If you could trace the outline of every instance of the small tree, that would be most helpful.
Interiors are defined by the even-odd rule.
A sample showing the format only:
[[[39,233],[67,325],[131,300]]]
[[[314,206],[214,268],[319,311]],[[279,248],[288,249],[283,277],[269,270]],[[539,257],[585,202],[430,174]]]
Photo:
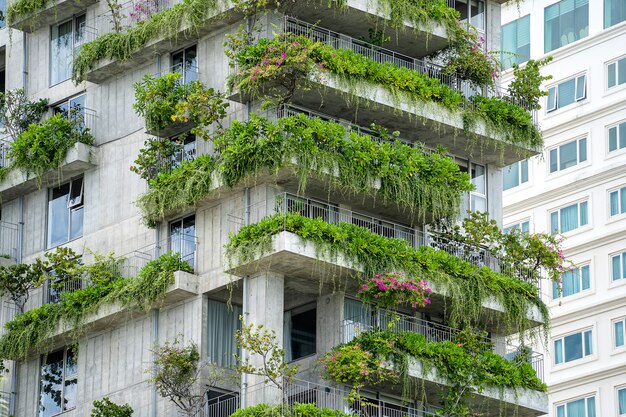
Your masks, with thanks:
[[[30,291],[41,286],[46,279],[45,270],[41,261],[37,260],[36,264],[21,264],[11,265],[7,267],[0,266],[0,296],[7,296],[15,305],[19,313],[23,313],[26,304],[30,295]]]
[[[41,99],[32,103],[26,95],[23,89],[15,89],[0,94],[0,126],[1,124],[0,132],[8,134],[14,140],[32,124],[40,122],[42,117],[48,108],[48,99]]]
[[[251,355],[246,357],[244,361],[239,358],[238,372],[261,376],[265,378],[265,382],[273,384],[277,388],[282,391],[285,382],[291,381],[297,372],[298,366],[289,366],[284,357],[284,350],[278,346],[276,332],[265,329],[263,325],[254,326],[254,324],[246,325],[243,321],[243,317],[239,316],[242,323],[242,329],[236,333],[236,339],[239,347],[248,351]],[[261,366],[252,365],[250,358],[253,354],[261,358]]]
[[[131,417],[133,413],[133,409],[129,404],[119,405],[111,401],[108,397],[104,397],[101,401],[95,400],[93,403],[93,408],[90,415],[92,417]]]
[[[548,95],[547,91],[540,90],[543,82],[551,79],[552,75],[542,76],[540,69],[551,61],[553,57],[549,56],[541,60],[529,60],[522,68],[517,64],[513,65],[514,80],[509,84],[509,91],[512,98],[528,106],[529,110],[537,110],[541,109],[539,102],[540,98]]]

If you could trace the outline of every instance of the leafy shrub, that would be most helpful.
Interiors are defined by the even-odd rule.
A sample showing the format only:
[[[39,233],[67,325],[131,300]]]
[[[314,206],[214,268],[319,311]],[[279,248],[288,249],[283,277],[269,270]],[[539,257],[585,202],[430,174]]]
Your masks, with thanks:
[[[104,397],[101,401],[95,400],[93,403],[93,408],[90,415],[92,417],[131,417],[133,413],[133,409],[129,404],[119,405],[111,401],[108,397]]]

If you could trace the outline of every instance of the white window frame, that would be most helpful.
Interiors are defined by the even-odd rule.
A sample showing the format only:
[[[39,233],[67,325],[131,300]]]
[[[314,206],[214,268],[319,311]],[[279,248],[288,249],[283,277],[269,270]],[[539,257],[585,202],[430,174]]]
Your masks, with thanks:
[[[620,414],[619,409],[619,391],[626,391],[626,385],[620,385],[622,386],[617,386],[615,389],[615,401],[616,407],[615,412],[616,410],[616,416],[621,417],[622,417],[626,416],[626,409],[625,412]]]
[[[552,147],[547,150],[547,175],[555,175],[559,173],[576,167],[580,165],[589,161],[589,139],[588,141],[589,135],[583,135],[571,140],[564,142]],[[576,164],[570,167],[565,168],[561,169],[560,166],[561,161],[560,158],[560,148],[570,144],[576,141]],[[557,160],[556,162],[557,168],[555,171],[551,171],[551,152],[556,150]],[[585,142],[585,159],[581,161],[580,142],[584,140]]]
[[[572,417],[567,415],[567,404],[584,399],[585,401],[585,417],[589,417],[587,412],[588,408],[588,402],[590,398],[593,398],[595,415],[598,416],[596,405],[596,393],[590,394],[574,398],[555,404],[554,407],[555,416],[559,416],[558,411],[560,407],[564,407],[564,417]]]
[[[586,262],[576,265],[574,269],[576,269],[579,271],[578,275],[579,285],[581,289],[580,291],[566,296],[562,295],[562,280],[561,282],[560,295],[556,296],[554,292],[554,283],[553,285],[552,300],[556,300],[563,301],[570,299],[571,297],[575,297],[581,294],[592,291],[593,288],[591,276],[592,271],[590,262]],[[587,267],[589,271],[589,288],[583,290],[582,273],[582,268]]]
[[[63,83],[71,79],[71,74],[69,78],[55,82],[52,81],[52,72],[53,54],[50,46],[52,41],[52,27],[59,26],[71,21],[72,31],[71,39],[72,63],[75,59],[81,46],[86,42],[85,31],[87,27],[82,25],[87,22],[86,21],[87,12],[83,12],[61,22],[56,23],[49,26],[48,45],[49,49],[48,54],[49,58],[48,69],[48,82],[50,87]],[[77,26],[76,20],[84,16],[86,20]],[[77,42],[76,36],[77,32],[82,30],[82,38]]]
[[[61,373],[61,387],[62,393],[65,393],[64,389],[66,386],[66,382],[75,380],[78,382],[79,373],[78,356],[78,351],[70,346],[66,346],[50,353],[56,353],[62,350],[63,352],[63,357]],[[46,363],[46,356],[42,356],[41,359],[39,369],[39,377],[38,379],[39,383],[37,401],[38,410],[41,405],[41,403],[42,368]],[[77,370],[76,374],[67,375],[67,360],[69,351],[71,351],[73,357],[76,363]],[[77,408],[77,404],[69,408],[65,408],[66,406],[65,396],[63,394],[62,396],[61,412],[52,415],[57,416],[76,409]],[[77,396],[80,394],[77,388]]]
[[[626,316],[622,316],[611,321],[612,346],[613,351],[614,350],[621,350],[626,349]],[[615,326],[618,322],[623,322],[624,344],[620,346],[616,346],[617,339],[616,335]]]
[[[554,234],[570,233],[590,225],[591,217],[591,208],[590,199],[587,197],[559,207],[553,209],[548,211],[548,217],[549,233]],[[566,232],[561,232],[561,218],[560,213],[561,209],[567,208],[572,206],[577,204],[578,208],[578,225],[577,227]],[[587,223],[583,225],[581,222],[581,214],[580,205],[587,202]],[[552,230],[552,221],[551,223],[552,214],[556,212],[558,213],[558,228],[556,231]]]
[[[553,359],[553,363],[555,367],[566,366],[569,364],[583,360],[594,356],[596,351],[594,347],[594,327],[587,327],[580,330],[575,331],[567,333],[553,339],[552,338],[551,347],[554,351]],[[565,360],[565,345],[564,341],[565,337],[574,335],[580,333],[581,335],[583,352],[582,353],[582,357],[568,361]],[[556,349],[555,345],[557,340],[561,340],[562,352],[562,357],[563,361],[559,363],[556,362]],[[586,354],[585,349],[585,333],[591,332],[591,352]]]
[[[85,176],[78,176],[55,187],[51,187],[47,189],[46,223],[46,248],[51,249],[83,237],[84,235],[84,228],[81,235],[72,237],[72,213],[78,210],[83,210],[82,219],[82,227],[84,227],[84,217],[85,213],[84,198]],[[68,216],[67,240],[57,244],[53,244],[50,240],[50,228],[52,219],[50,219],[50,208],[51,196],[54,189],[61,187],[69,183],[69,191],[67,204]],[[74,199],[71,198],[73,193],[74,185],[79,179],[81,182],[81,187]]]
[[[608,216],[611,218],[622,216],[626,214],[626,207],[621,207],[621,200],[622,202],[621,195],[622,193],[626,194],[626,185],[621,185],[623,186],[616,187],[608,190],[607,198],[608,204],[607,203],[608,209]],[[613,193],[617,193],[618,207],[618,211],[615,215],[611,213],[611,196]]]
[[[612,155],[610,154],[615,154],[619,152],[622,152],[626,150],[626,146],[621,148],[619,147],[620,139],[620,125],[626,124],[626,119],[606,126],[605,134],[606,140],[606,146],[607,154]],[[616,150],[610,150],[610,130],[614,128],[616,129]]]
[[[525,160],[518,161],[508,166],[507,166],[502,169],[503,183],[503,192],[505,192],[521,186],[530,182],[530,164],[528,159],[523,159]],[[504,182],[505,170],[510,169],[508,168],[513,165],[518,165],[517,172],[518,172],[517,185],[504,190]],[[522,181],[523,177],[522,172],[522,163],[524,162],[526,163],[527,179],[524,181]]]
[[[613,253],[609,255],[609,268],[610,274],[609,272],[611,283],[616,284],[614,283],[626,282],[626,277],[624,277],[625,273],[624,268],[624,258],[626,258],[626,249]],[[619,262],[620,266],[620,276],[617,280],[613,278],[613,259],[616,257],[621,257]]]
[[[573,104],[585,100],[587,97],[586,85],[587,83],[586,71],[581,73],[580,73],[562,80],[559,82],[551,85],[547,87],[548,95],[546,98],[546,113],[550,113],[570,105],[566,105],[562,107],[558,107],[558,86],[573,79],[576,79],[574,89],[575,93],[574,97],[575,99]],[[578,97],[578,86],[581,76],[583,79],[583,92],[582,96]],[[555,97],[551,106],[550,99],[550,90],[554,90],[553,97]]]
[[[606,62],[605,67],[605,81],[606,79],[605,88],[608,91],[610,91],[620,87],[626,85],[626,83],[619,84],[618,80],[619,68],[619,61],[624,60],[624,65],[626,65],[626,54],[616,58],[610,61]],[[615,64],[615,70],[614,68],[615,76],[615,80],[616,84],[613,86],[609,86],[609,79],[610,69],[609,67],[613,64]]]
[[[530,234],[531,228],[531,220],[530,218],[526,218],[521,220],[514,223],[509,224],[502,229],[504,233],[507,233],[512,230],[515,229],[523,230],[522,225],[522,224],[527,223],[528,223],[528,231]]]

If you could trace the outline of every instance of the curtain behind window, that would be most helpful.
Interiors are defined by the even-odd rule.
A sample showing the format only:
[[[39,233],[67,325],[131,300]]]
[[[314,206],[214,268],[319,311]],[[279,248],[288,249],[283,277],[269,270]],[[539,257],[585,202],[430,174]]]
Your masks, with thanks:
[[[237,344],[235,338],[235,332],[241,329],[241,325],[239,318],[242,313],[241,307],[234,305],[230,309],[226,303],[210,300],[208,302],[208,357],[209,361],[215,363],[219,366],[228,368],[236,366],[236,360],[234,356],[238,351]]]

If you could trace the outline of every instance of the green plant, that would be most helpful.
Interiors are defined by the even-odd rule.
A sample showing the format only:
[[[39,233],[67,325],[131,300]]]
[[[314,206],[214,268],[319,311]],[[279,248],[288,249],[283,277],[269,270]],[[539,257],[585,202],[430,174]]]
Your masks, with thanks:
[[[406,240],[389,238],[373,233],[368,229],[347,223],[329,224],[320,219],[310,219],[295,213],[287,213],[267,217],[257,223],[241,228],[237,234],[231,236],[227,247],[227,255],[233,265],[247,262],[272,250],[272,237],[284,231],[294,233],[314,245],[319,255],[341,256],[361,269],[366,276],[375,274],[380,271],[404,271],[407,276],[420,276],[445,294],[445,310],[451,325],[458,327],[475,327],[485,320],[497,321],[503,330],[520,332],[522,338],[535,328],[534,322],[528,318],[528,312],[536,307],[540,312],[546,333],[549,323],[548,307],[537,297],[537,286],[513,277],[495,272],[486,267],[479,267],[441,250],[430,247],[421,247],[414,249]],[[488,300],[497,300],[502,306],[502,315],[492,316],[485,312],[482,304]],[[359,273],[354,279],[361,279]]]
[[[19,264],[7,266],[0,266],[0,295],[8,297],[15,305],[19,313],[24,313],[24,307],[28,301],[32,290],[41,286],[45,280],[44,270],[39,263],[29,265],[25,264]]]
[[[129,404],[119,405],[111,401],[108,397],[105,397],[101,400],[94,400],[93,404],[93,408],[90,415],[92,417],[131,417],[133,413],[133,409]]]
[[[29,125],[34,124],[38,124],[48,108],[48,99],[40,99],[36,101],[30,101],[26,95],[24,89],[14,89],[0,94],[0,132],[8,134],[13,140],[17,140],[21,133],[28,129]]]
[[[431,302],[427,295],[431,293],[426,280],[417,281],[413,279],[406,279],[404,272],[394,273],[384,272],[375,274],[364,283],[360,287],[357,293],[357,297],[366,303],[371,304],[375,303],[378,308],[395,308],[403,304],[408,304],[413,308],[424,307]]]
[[[114,32],[118,33],[123,30],[122,19],[127,17],[121,13],[122,6],[118,0],[107,0],[106,3],[108,8],[110,12],[109,17],[110,15],[110,23],[112,23]]]
[[[539,102],[540,98],[548,95],[547,91],[541,90],[541,84],[546,81],[552,79],[552,75],[542,76],[540,69],[552,61],[552,56],[539,60],[528,60],[522,68],[517,64],[513,64],[513,72],[514,78],[509,85],[509,92],[513,100],[519,103],[524,103],[531,109],[537,110],[541,109]]]
[[[190,93],[192,88],[192,84],[186,84],[182,82],[182,74],[178,72],[173,72],[158,77],[154,77],[149,74],[145,75],[142,81],[137,82],[133,85],[135,92],[135,101],[133,108],[137,114],[145,118],[147,130],[160,130],[172,124],[172,117],[175,113],[175,107],[179,102],[184,100]]]
[[[46,0],[17,0],[8,4],[6,18],[7,22],[7,26],[12,27],[15,22],[21,19],[23,19],[36,12],[44,8],[46,4]]]
[[[293,404],[260,404],[244,408],[237,409],[230,417],[349,417],[352,415],[328,408],[320,408],[313,404],[301,404],[297,402]]]
[[[166,138],[152,137],[144,141],[144,145],[134,163],[130,168],[131,171],[137,174],[142,178],[148,181],[152,181],[162,172],[168,172],[174,166],[175,162],[174,157],[177,153],[182,151],[183,147],[179,142]]]

